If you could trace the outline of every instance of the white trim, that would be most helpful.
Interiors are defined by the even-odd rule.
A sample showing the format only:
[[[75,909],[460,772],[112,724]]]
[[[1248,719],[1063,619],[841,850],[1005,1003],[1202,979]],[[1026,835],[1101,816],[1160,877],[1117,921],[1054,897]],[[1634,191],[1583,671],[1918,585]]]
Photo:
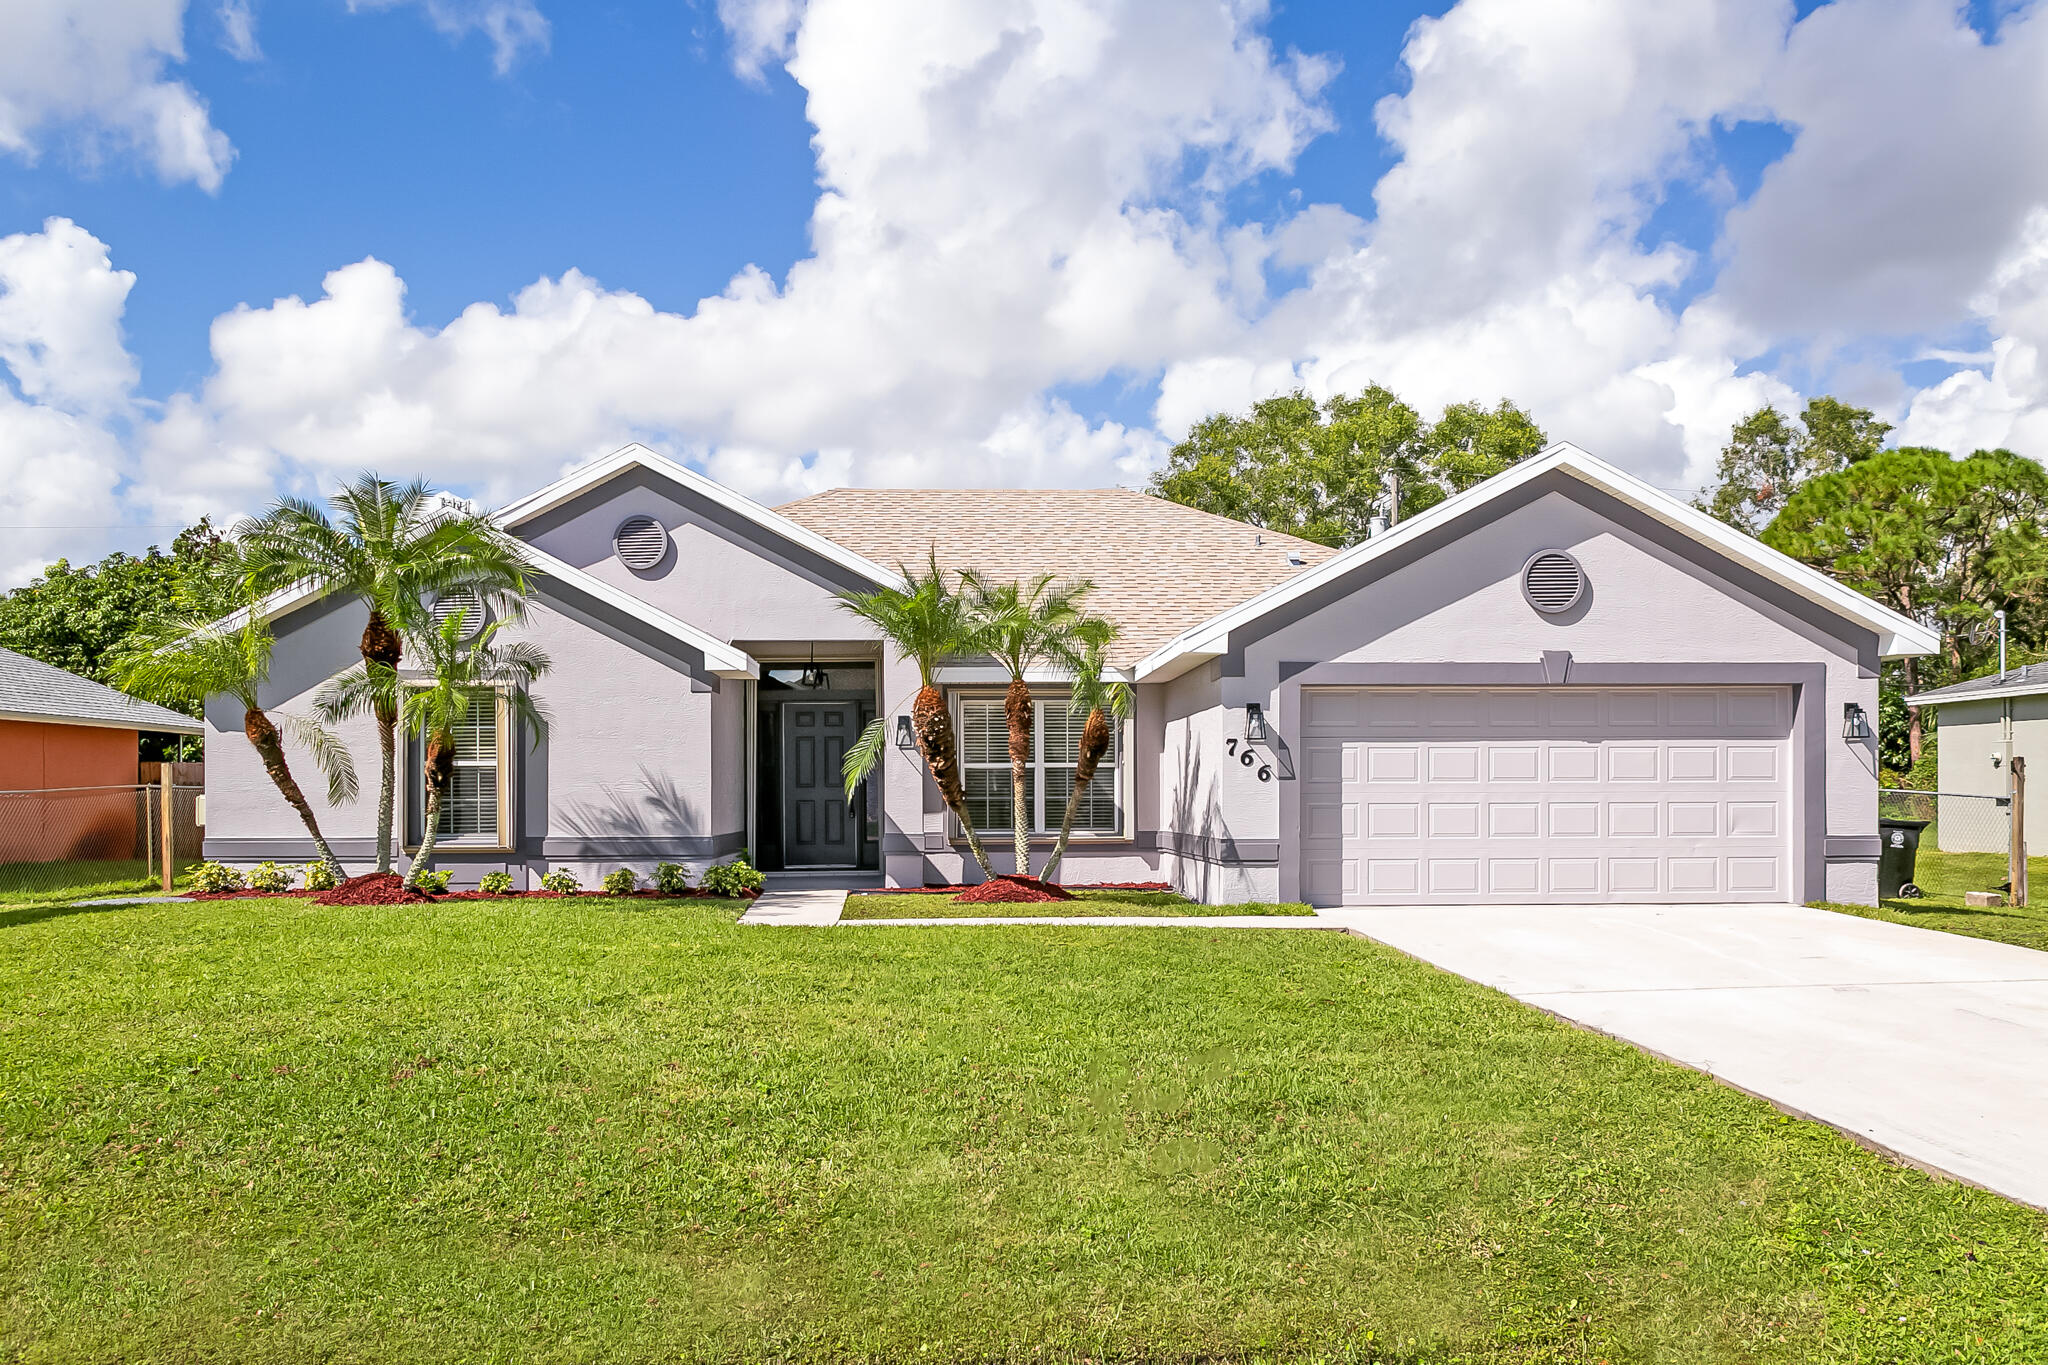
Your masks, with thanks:
[[[1933,631],[1740,532],[1570,444],[1558,443],[1519,465],[1451,497],[1381,535],[1355,545],[1179,635],[1141,659],[1134,670],[1139,681],[1162,682],[1228,652],[1231,632],[1472,510],[1557,470],[1611,495],[1827,609],[1876,631],[1883,658],[1931,654],[1939,648],[1939,636]]]
[[[525,550],[531,568],[544,576],[553,577],[610,605],[703,653],[707,667],[720,678],[757,679],[762,666],[749,654],[663,611],[631,593],[528,545]]]
[[[1940,688],[1906,696],[1903,700],[1907,706],[1937,706],[1985,700],[2013,699],[2048,694],[2048,680],[2038,680],[2034,682],[1947,696],[1940,695],[1948,688]]]
[[[882,587],[903,588],[903,580],[894,573],[769,508],[638,443],[631,443],[492,513],[492,522],[508,530],[551,510],[636,467],[649,470],[803,548]]]
[[[137,731],[151,733],[166,733],[190,736],[205,736],[206,728],[203,722],[180,716],[181,726],[145,723],[137,721],[76,717],[37,712],[26,712],[0,709],[0,721],[9,721]]]
[[[936,681],[939,686],[1004,687],[1012,680],[1009,671],[1002,665],[978,665],[958,664],[941,666],[936,673]],[[1070,673],[1049,665],[1034,665],[1026,670],[1025,680],[1028,685],[1070,688],[1074,679]],[[1129,683],[1135,681],[1134,670],[1127,668],[1105,668],[1101,671],[1106,680]]]

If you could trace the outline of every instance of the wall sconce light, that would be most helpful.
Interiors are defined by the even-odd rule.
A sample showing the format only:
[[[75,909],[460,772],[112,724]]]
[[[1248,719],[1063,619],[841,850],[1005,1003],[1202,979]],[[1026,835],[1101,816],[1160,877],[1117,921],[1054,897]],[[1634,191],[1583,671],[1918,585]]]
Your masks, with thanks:
[[[910,750],[916,747],[911,720],[908,715],[900,715],[896,718],[895,733],[895,743],[900,749]]]
[[[1258,703],[1252,702],[1245,705],[1245,738],[1248,745],[1265,743],[1268,737],[1262,706]]]
[[[1872,732],[1869,726],[1867,716],[1860,704],[1852,701],[1844,703],[1843,713],[1844,717],[1842,735],[1845,740],[1860,740],[1869,738]]]

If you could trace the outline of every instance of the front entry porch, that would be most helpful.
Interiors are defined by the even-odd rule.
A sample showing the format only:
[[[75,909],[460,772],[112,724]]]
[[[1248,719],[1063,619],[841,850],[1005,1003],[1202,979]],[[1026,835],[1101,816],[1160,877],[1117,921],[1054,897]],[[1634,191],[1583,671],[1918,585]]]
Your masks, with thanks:
[[[842,762],[876,712],[876,666],[870,662],[808,661],[765,665],[757,689],[754,745],[756,866],[772,874],[775,886],[879,884],[879,792],[870,784],[848,803],[841,778]]]

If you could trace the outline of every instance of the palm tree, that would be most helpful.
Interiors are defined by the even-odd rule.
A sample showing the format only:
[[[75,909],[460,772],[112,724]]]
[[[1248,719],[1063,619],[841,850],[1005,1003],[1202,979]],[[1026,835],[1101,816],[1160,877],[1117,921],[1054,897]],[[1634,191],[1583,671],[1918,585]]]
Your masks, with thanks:
[[[375,718],[380,748],[377,872],[391,871],[393,811],[397,776],[396,732],[402,698],[396,670],[402,656],[404,631],[413,623],[423,601],[464,588],[494,607],[514,602],[526,592],[526,559],[517,541],[486,518],[431,490],[423,480],[398,485],[365,472],[329,498],[330,513],[303,499],[285,498],[236,533],[251,587],[265,593],[308,581],[327,592],[360,597],[370,612],[359,646],[369,687],[357,691],[357,705]]]
[[[1131,713],[1132,692],[1126,683],[1105,679],[1103,672],[1108,648],[1121,633],[1113,623],[1093,617],[1078,629],[1082,643],[1073,663],[1072,708],[1086,715],[1079,741],[1072,781],[1056,842],[1041,874],[1043,880],[1052,881],[1069,845],[1074,820],[1090,783],[1113,739],[1112,722],[1119,724]]]
[[[911,716],[916,744],[946,806],[963,829],[971,854],[987,876],[995,875],[966,809],[954,731],[944,697],[935,680],[942,658],[976,650],[974,623],[964,598],[950,589],[934,555],[925,574],[899,568],[905,587],[841,594],[837,602],[845,610],[873,624],[901,656],[916,663],[921,685],[912,703]],[[844,760],[842,771],[850,802],[858,786],[877,765],[886,746],[886,720],[880,717],[870,723]]]
[[[243,732],[261,758],[268,776],[308,830],[320,857],[338,881],[347,875],[320,830],[316,816],[291,772],[284,748],[284,733],[307,747],[326,778],[329,804],[352,802],[357,797],[357,780],[349,751],[328,731],[312,720],[282,714],[283,730],[263,709],[258,695],[268,679],[274,638],[267,622],[251,605],[237,626],[190,616],[164,616],[140,629],[115,660],[115,677],[124,689],[168,705],[202,702],[209,696],[226,694],[243,703]]]
[[[1087,579],[1056,585],[1052,574],[1039,575],[1027,584],[994,582],[970,570],[961,576],[982,647],[1010,674],[1004,704],[1012,778],[1012,823],[1016,875],[1029,877],[1032,812],[1028,789],[1032,756],[1034,713],[1032,695],[1025,675],[1039,663],[1070,663],[1081,642],[1077,629],[1083,620],[1080,603],[1094,586]]]
[[[515,614],[492,619],[476,632],[467,627],[468,609],[460,609],[414,639],[430,675],[425,686],[408,689],[401,708],[403,729],[422,740],[424,802],[422,839],[408,880],[414,881],[429,868],[438,839],[442,805],[454,764],[458,730],[475,706],[495,706],[502,696],[513,715],[531,730],[535,743],[547,732],[547,715],[530,690],[551,666],[548,656],[534,643],[519,641],[500,646],[493,639],[502,628],[521,619]],[[376,686],[365,664],[329,684],[332,692],[356,691],[366,695]]]

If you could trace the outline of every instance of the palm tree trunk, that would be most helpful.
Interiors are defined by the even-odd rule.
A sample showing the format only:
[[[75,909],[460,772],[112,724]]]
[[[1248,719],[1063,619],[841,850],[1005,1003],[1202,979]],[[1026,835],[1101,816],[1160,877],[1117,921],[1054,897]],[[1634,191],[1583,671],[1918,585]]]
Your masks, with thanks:
[[[911,709],[914,730],[920,752],[947,808],[960,823],[972,855],[987,877],[995,875],[965,807],[953,727],[942,693],[935,687],[923,687],[914,698]]]
[[[337,882],[345,877],[345,873],[320,830],[314,813],[289,769],[280,734],[276,726],[260,708],[245,709],[244,733],[257,751],[268,775],[293,810],[297,812],[312,838],[321,859],[334,874]]]
[[[374,709],[380,748],[380,778],[376,856],[376,869],[379,874],[392,871],[393,853],[392,833],[397,775],[396,734],[398,712],[395,703],[379,702]],[[374,606],[361,638],[359,650],[372,677],[378,667],[395,670],[402,656],[402,639]]]
[[[1099,707],[1089,712],[1081,735],[1071,789],[1064,810],[1060,830],[1050,856],[1041,874],[1043,880],[1052,881],[1068,847],[1074,819],[1101,760],[1107,751],[1112,735],[1107,716]]]
[[[1020,679],[1012,679],[1006,691],[1005,710],[1008,732],[1008,749],[1012,770],[1013,806],[1013,844],[1016,874],[1020,876],[1031,875],[1029,841],[1032,812],[1028,791],[1029,769],[1031,757],[1033,714],[1029,686]]]
[[[422,841],[411,866],[408,884],[412,884],[420,873],[428,870],[438,841],[438,821],[452,763],[452,746],[437,738],[428,742],[423,767],[423,783],[425,787],[425,805]]]

